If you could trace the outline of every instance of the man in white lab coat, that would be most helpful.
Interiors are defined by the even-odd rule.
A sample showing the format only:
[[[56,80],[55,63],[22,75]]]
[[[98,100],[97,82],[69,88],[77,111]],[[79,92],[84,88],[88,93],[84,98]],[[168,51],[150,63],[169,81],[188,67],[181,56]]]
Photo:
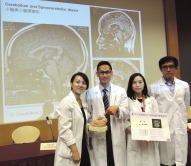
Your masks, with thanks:
[[[110,82],[111,78],[113,74],[112,67],[108,61],[102,61],[98,63],[97,68],[96,76],[99,78],[100,82],[98,85],[87,91],[87,96],[88,110],[92,117],[91,121],[103,115],[109,115],[110,119],[110,124],[108,127],[109,129],[105,132],[90,132],[93,149],[89,150],[90,156],[91,166],[126,166],[126,149],[125,130],[127,127],[125,121],[129,118],[129,114],[127,110],[127,95],[125,89],[115,85]],[[109,107],[105,110],[103,99],[104,92],[101,90],[106,89],[109,102]]]
[[[150,85],[150,95],[155,97],[158,103],[159,109],[160,112],[168,114],[168,118],[170,131],[171,142],[160,142],[159,145],[160,160],[161,166],[169,165],[178,166],[185,166],[187,161],[187,150],[188,146],[187,131],[187,111],[189,107],[190,103],[190,92],[188,83],[178,79],[174,76],[178,66],[178,60],[174,57],[170,56],[166,56],[159,60],[159,66],[160,70],[163,75],[161,79],[154,83]]]

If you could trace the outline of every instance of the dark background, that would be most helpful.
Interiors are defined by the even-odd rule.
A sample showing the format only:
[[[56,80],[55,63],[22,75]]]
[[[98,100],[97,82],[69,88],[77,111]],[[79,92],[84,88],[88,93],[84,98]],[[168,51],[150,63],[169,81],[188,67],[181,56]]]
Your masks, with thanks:
[[[181,80],[183,80],[189,83],[190,87],[191,85],[191,0],[177,0],[175,1],[176,5],[176,10],[177,24],[178,36],[179,50],[180,66],[180,70]]]

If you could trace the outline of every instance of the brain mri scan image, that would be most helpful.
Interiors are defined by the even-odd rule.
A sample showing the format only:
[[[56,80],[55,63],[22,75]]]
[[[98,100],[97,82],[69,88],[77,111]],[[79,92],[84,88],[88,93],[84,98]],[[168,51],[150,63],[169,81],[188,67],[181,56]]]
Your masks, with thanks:
[[[95,56],[121,56],[134,55],[136,36],[136,28],[130,16],[126,13],[122,11],[109,11],[111,12],[107,12],[100,17],[98,22],[97,24],[98,30],[97,28],[98,34],[95,44],[96,44],[96,52]]]
[[[79,71],[84,72],[86,71],[88,63],[88,51],[85,42],[78,32],[73,28],[69,26],[59,25],[37,24],[29,24],[25,26],[21,23],[14,23],[14,26],[19,30],[14,33],[7,42],[7,46],[5,46],[4,69],[5,98],[6,105],[29,104],[50,101],[61,101],[65,88],[70,90],[70,79],[72,74]],[[4,34],[4,38],[7,36]],[[24,26],[21,28],[19,27]]]
[[[152,124],[153,128],[162,128],[161,119],[152,119]]]

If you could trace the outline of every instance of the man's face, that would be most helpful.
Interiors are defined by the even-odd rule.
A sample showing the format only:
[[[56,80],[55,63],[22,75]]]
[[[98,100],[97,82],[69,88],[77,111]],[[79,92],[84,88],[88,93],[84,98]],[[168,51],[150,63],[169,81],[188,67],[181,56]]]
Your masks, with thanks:
[[[175,73],[177,69],[175,66],[173,61],[171,62],[167,62],[162,65],[161,69],[160,69],[162,73],[164,78],[166,81],[170,81],[170,82],[174,80]]]
[[[113,74],[113,71],[111,71],[110,66],[106,65],[101,65],[100,67],[99,65],[98,72],[97,70],[96,74],[100,81],[100,84],[105,87],[107,87],[109,85],[111,78]]]

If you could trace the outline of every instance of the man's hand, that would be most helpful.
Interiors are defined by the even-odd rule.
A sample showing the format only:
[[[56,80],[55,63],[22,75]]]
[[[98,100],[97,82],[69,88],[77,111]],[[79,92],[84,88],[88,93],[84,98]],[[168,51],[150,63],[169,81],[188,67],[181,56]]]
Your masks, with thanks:
[[[106,114],[110,115],[114,115],[119,111],[119,107],[117,106],[109,106],[106,111],[105,110],[104,117]]]

